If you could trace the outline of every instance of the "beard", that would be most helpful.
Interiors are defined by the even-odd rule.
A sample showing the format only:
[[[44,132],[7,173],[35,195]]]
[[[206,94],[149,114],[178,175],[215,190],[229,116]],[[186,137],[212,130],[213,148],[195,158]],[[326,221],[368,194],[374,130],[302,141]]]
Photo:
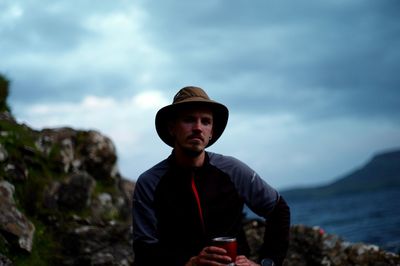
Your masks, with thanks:
[[[202,149],[196,150],[195,149],[183,148],[182,150],[185,155],[191,158],[195,158],[201,155],[203,151]]]

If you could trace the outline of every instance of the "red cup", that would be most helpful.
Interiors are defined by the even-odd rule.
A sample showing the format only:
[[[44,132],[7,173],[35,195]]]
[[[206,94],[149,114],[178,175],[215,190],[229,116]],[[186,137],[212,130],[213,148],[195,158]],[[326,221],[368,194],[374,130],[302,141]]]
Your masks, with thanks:
[[[236,238],[232,237],[218,237],[212,239],[212,245],[215,246],[220,247],[226,250],[227,252],[227,256],[229,256],[232,260],[232,262],[234,262],[236,258],[237,254],[237,243]]]

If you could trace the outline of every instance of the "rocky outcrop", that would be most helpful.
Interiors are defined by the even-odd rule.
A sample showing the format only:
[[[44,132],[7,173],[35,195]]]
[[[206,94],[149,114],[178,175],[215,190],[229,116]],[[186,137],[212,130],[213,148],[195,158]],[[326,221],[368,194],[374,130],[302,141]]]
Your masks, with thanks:
[[[0,121],[0,135],[1,141],[0,160],[0,245],[2,256],[20,254],[28,257],[33,253],[35,258],[42,260],[38,265],[130,265],[133,261],[130,232],[129,197],[134,187],[133,183],[121,177],[117,170],[115,148],[107,137],[93,131],[75,131],[69,128],[39,131],[30,130],[26,127],[16,127],[7,121]],[[13,140],[24,138],[26,142],[17,143]],[[39,232],[35,232],[35,224],[42,228]],[[49,253],[47,243],[41,243],[51,240]],[[12,126],[13,130],[6,130]]]
[[[296,225],[291,227],[290,238],[290,244],[287,256],[283,266],[303,266],[312,265],[335,266],[348,266],[353,265],[374,266],[379,265],[383,266],[396,265],[400,265],[400,258],[399,254],[388,253],[377,246],[360,243],[351,243],[344,241],[337,235],[327,233],[322,229],[316,226],[312,227],[301,225]],[[262,242],[262,237],[264,233],[264,226],[263,222],[257,220],[253,220],[245,223],[246,232],[252,252],[252,259],[257,258],[257,250]]]
[[[118,170],[115,146],[110,139],[99,132],[91,130],[85,131],[66,128],[45,129],[40,131],[34,130],[23,124],[18,124],[4,104],[0,115],[0,265],[132,265],[134,258],[132,248],[131,229],[130,200],[134,187],[134,183],[121,176]]]
[[[370,245],[362,243],[350,243],[342,240],[339,236],[327,233],[322,229],[318,227],[299,226],[292,227],[291,235],[292,234],[287,266],[288,265],[295,265],[299,266],[306,265],[387,265],[400,265],[400,255],[387,252],[374,245]]]
[[[26,216],[17,209],[16,204],[14,200],[14,186],[6,181],[0,181],[0,229],[3,233],[2,232],[2,236],[17,247],[24,250],[29,252],[32,250],[33,238],[34,233],[35,229],[34,225],[26,218]]]

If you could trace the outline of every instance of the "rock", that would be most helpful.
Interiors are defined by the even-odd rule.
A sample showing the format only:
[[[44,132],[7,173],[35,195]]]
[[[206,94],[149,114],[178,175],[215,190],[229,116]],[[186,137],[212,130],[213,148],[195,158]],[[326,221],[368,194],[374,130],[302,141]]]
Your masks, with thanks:
[[[369,265],[400,265],[400,256],[383,250],[376,246],[359,243],[351,243],[343,241],[339,236],[332,234],[327,234],[324,230],[317,226],[313,227],[302,225],[295,225],[291,227],[290,236],[290,243],[288,253],[283,266],[329,265],[334,266]],[[257,220],[253,220],[245,222],[245,230],[250,246],[253,259],[257,258],[257,251],[262,243],[263,230],[264,222]]]
[[[35,229],[34,225],[26,218],[26,216],[17,209],[13,196],[15,190],[13,185],[6,181],[0,181],[0,227],[1,231],[7,233],[5,234],[3,233],[4,238],[12,245],[29,252],[32,250],[33,238],[34,233]]]
[[[118,215],[119,213],[119,208],[118,204],[114,203],[113,200],[112,196],[108,193],[101,193],[95,198],[91,208],[92,208],[92,213],[95,219],[112,219]]]
[[[50,181],[48,185],[44,188],[43,204],[44,207],[50,210],[55,210],[58,208],[59,190],[61,185],[60,181]]]
[[[86,173],[77,173],[69,176],[66,181],[59,186],[56,195],[58,206],[65,209],[74,210],[81,210],[86,208],[90,206],[91,201],[92,197],[92,193],[95,185],[95,180],[91,176]]]
[[[5,256],[0,253],[0,266],[11,266],[13,265],[11,261],[12,260],[10,260]]]
[[[28,178],[28,174],[29,174],[27,169],[25,163],[17,161],[15,161],[12,163],[6,164],[4,168],[4,170],[9,179],[15,180],[16,181],[20,181],[25,180]]]
[[[129,204],[128,205],[121,209],[121,212],[128,221],[131,222],[132,217],[131,214],[132,204],[132,200],[133,192],[135,188],[135,183],[131,181],[121,178],[119,185],[120,190],[121,189],[124,199],[125,202]]]
[[[116,179],[118,173],[118,169],[116,165],[116,150],[114,145],[111,140],[107,137],[95,131],[89,131],[82,134],[87,134],[85,138],[83,139],[88,140],[82,143],[81,149],[81,153],[85,156],[84,161],[87,171],[94,176],[99,179],[103,179],[107,180],[112,179]]]
[[[64,242],[68,243],[65,247],[67,255],[76,259],[72,262],[64,261],[65,265],[75,265],[79,262],[83,262],[88,263],[82,265],[132,265],[134,258],[132,248],[132,243],[130,229],[130,225],[117,222],[106,224],[95,224],[79,226],[68,231],[64,238]]]
[[[11,113],[7,111],[2,111],[4,112],[0,112],[0,120],[5,120],[9,121],[13,123],[17,123],[16,122],[14,118]]]
[[[291,242],[286,266],[287,265],[367,265],[400,265],[400,256],[383,250],[376,246],[359,243],[352,243],[346,242],[336,235],[327,233],[318,227],[309,227],[302,225],[298,225],[291,228]]]
[[[101,180],[107,180],[112,183],[116,181],[119,173],[116,164],[117,159],[115,147],[110,139],[96,131],[79,131],[66,127],[54,129],[45,129],[39,132],[35,145],[38,150],[42,152],[45,156],[49,157],[57,163],[58,167],[66,173],[79,172],[86,172],[96,179]]]
[[[5,149],[1,143],[0,144],[0,162],[5,161],[7,159],[8,155],[7,151]]]

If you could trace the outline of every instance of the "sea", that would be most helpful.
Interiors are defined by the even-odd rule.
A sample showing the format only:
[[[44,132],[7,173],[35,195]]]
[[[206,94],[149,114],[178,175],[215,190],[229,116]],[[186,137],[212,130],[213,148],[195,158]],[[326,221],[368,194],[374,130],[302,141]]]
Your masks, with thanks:
[[[291,223],[312,226],[320,226],[326,233],[339,235],[345,241],[356,243],[362,242],[368,244],[376,245],[387,251],[400,254],[400,188],[364,193],[342,195],[315,200],[308,199],[294,200],[287,199],[289,205],[291,210]],[[258,216],[246,208],[247,219],[259,218]]]

